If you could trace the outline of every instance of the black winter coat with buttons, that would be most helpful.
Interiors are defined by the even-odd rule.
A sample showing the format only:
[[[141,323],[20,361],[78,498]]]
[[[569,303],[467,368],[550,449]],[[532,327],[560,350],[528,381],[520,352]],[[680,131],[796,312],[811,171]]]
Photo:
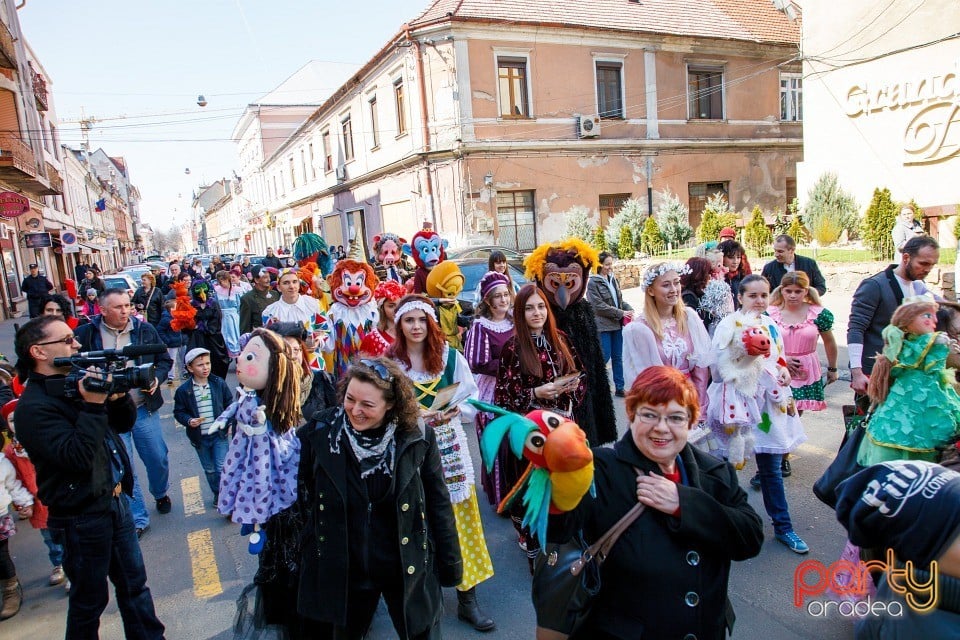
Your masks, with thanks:
[[[396,432],[396,453],[389,498],[394,504],[396,539],[374,542],[397,545],[392,555],[400,560],[396,570],[403,580],[405,625],[411,636],[421,633],[439,622],[442,614],[441,586],[452,587],[462,582],[462,561],[453,510],[444,480],[436,438],[432,430],[421,426],[413,432]],[[331,434],[338,434],[346,419],[341,407],[335,407],[322,412],[297,432],[302,445],[298,482],[298,499],[305,517],[301,549],[301,571],[297,607],[302,616],[328,623],[345,626],[349,590],[355,588],[363,576],[351,575],[350,568],[358,565],[357,559],[350,557],[351,542],[348,524],[349,514],[357,506],[346,504],[348,497],[356,494],[348,487],[359,482],[359,474],[348,445],[342,441],[337,455],[331,451]]]
[[[678,485],[680,511],[679,518],[647,508],[617,541],[601,570],[601,589],[589,616],[575,637],[579,640],[600,636],[630,640],[676,638],[723,640],[726,630],[732,630],[735,615],[727,596],[731,560],[745,560],[759,554],[763,539],[762,521],[741,489],[733,466],[688,445],[681,452],[682,484]],[[596,499],[588,497],[571,514],[551,517],[550,541],[568,540],[580,526],[588,543],[596,541],[637,502],[636,470],[661,474],[658,465],[642,455],[629,431],[611,448],[594,448]]]

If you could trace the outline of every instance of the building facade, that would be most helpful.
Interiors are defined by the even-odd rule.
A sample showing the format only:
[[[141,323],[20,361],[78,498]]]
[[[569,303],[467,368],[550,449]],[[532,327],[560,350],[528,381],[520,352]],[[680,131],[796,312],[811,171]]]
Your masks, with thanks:
[[[563,234],[569,209],[585,205],[603,226],[627,198],[638,198],[653,210],[668,190],[689,204],[694,226],[709,195],[722,191],[736,210],[785,208],[796,193],[795,164],[801,159],[802,119],[798,27],[764,0],[741,2],[680,0],[665,11],[628,1],[587,0],[572,12],[530,0],[502,3],[468,0],[455,4],[438,0],[381,49],[261,164],[268,228],[280,229],[284,243],[311,227],[334,246],[356,244],[367,255],[374,235],[388,230],[409,236],[429,221],[455,245],[494,243],[524,251]]]
[[[948,247],[956,245],[951,224],[941,225],[939,220],[956,213],[960,195],[956,177],[960,171],[960,118],[956,109],[960,98],[960,8],[952,0],[928,0],[922,3],[892,3],[878,12],[877,4],[856,0],[839,3],[822,0],[803,0],[804,110],[817,126],[804,130],[804,160],[798,169],[800,200],[824,172],[836,172],[841,186],[854,195],[863,210],[869,205],[874,189],[888,187],[895,199],[906,202],[915,199],[929,219],[929,231]]]

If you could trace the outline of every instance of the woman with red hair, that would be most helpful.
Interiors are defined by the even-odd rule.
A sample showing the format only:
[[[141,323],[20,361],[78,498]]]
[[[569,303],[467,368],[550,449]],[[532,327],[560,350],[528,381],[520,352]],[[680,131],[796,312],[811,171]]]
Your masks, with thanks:
[[[563,332],[556,328],[554,316],[545,294],[535,284],[527,284],[520,289],[514,303],[515,335],[508,340],[501,351],[500,364],[494,395],[494,404],[522,415],[540,407],[571,417],[587,393],[585,379],[582,375],[572,378],[566,377],[583,371],[582,362]],[[518,544],[525,550],[531,571],[541,544],[522,523],[525,508],[518,500],[509,514],[518,534]],[[522,465],[504,463],[500,468],[503,476],[499,481],[502,487],[512,488],[520,478],[524,470]],[[501,455],[497,458],[508,459],[508,455]]]
[[[668,638],[692,637],[722,639],[732,630],[734,616],[727,595],[731,562],[758,556],[763,539],[762,519],[748,503],[733,466],[688,444],[687,434],[700,416],[699,392],[685,374],[672,367],[657,365],[642,370],[625,396],[629,430],[613,447],[594,447],[596,497],[588,493],[574,511],[550,519],[550,542],[568,541],[580,529],[587,544],[593,544],[639,501],[647,509],[618,539],[601,569],[600,590],[585,622],[572,638]]]
[[[439,324],[435,305],[426,297],[414,294],[403,296],[394,314],[398,334],[388,354],[411,380],[426,424],[433,429],[439,446],[444,478],[453,507],[463,560],[463,582],[457,587],[458,617],[480,631],[489,631],[495,627],[495,622],[478,607],[475,587],[492,576],[493,569],[483,531],[474,482],[474,470],[462,421],[473,422],[476,410],[464,401],[468,398],[477,398],[478,390],[465,357],[448,345]],[[459,384],[454,398],[461,398],[461,403],[441,413],[431,409],[439,391],[453,384]]]

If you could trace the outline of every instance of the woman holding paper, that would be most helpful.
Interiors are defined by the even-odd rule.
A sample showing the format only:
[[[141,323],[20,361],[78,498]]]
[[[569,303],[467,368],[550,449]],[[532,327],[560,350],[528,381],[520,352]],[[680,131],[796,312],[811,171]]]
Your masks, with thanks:
[[[515,334],[503,347],[494,395],[494,404],[522,415],[541,407],[572,417],[574,408],[582,402],[586,392],[584,377],[578,374],[583,369],[580,359],[563,332],[556,328],[554,317],[544,293],[532,283],[521,288],[514,303]],[[525,508],[517,501],[509,513],[517,532],[520,546],[525,550],[532,572],[533,562],[540,550],[540,542],[521,524]],[[500,479],[503,485],[511,487],[519,480],[523,470],[514,468],[514,477]]]
[[[426,424],[433,429],[439,445],[444,477],[453,507],[463,560],[463,582],[457,587],[458,617],[480,631],[489,631],[495,627],[494,621],[479,609],[475,587],[493,575],[493,569],[483,532],[474,481],[474,471],[462,422],[473,422],[476,410],[463,400],[477,397],[478,390],[465,357],[448,345],[438,322],[436,308],[430,300],[420,295],[407,295],[400,300],[394,315],[397,331],[396,339],[388,354],[411,380]]]

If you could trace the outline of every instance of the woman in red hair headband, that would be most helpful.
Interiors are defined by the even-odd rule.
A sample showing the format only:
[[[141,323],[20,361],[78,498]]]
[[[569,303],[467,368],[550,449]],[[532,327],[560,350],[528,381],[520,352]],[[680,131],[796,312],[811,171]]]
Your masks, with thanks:
[[[365,335],[361,342],[360,350],[363,355],[369,357],[378,357],[385,354],[396,338],[396,329],[394,317],[398,302],[408,292],[401,284],[392,280],[385,280],[380,282],[374,291],[374,297],[377,302],[379,311],[379,319],[377,327]]]

